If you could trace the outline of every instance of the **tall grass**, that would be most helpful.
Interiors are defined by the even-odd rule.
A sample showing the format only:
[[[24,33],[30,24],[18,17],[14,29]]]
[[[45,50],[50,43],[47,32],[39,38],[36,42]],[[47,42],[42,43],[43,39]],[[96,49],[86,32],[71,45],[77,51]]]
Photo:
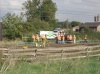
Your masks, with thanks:
[[[17,60],[16,64],[12,67],[10,66],[5,72],[4,74],[100,74],[100,57],[94,57],[90,58],[84,58],[67,60],[63,60],[61,61],[62,60],[54,61],[46,61],[46,60],[44,61],[38,60],[38,63],[37,61],[31,62],[22,61],[18,62]]]
[[[5,47],[13,47],[17,45],[21,40],[8,40],[10,41],[6,40],[2,40],[1,42],[0,40],[0,48]]]
[[[68,31],[70,32],[66,32],[73,35],[77,35],[76,36],[78,40],[83,39],[86,34],[88,38],[88,40],[100,40],[100,32],[94,31],[87,27],[86,26],[83,30],[76,32],[72,31],[72,29]]]
[[[3,54],[1,50],[0,53],[0,70],[3,62],[2,58]]]

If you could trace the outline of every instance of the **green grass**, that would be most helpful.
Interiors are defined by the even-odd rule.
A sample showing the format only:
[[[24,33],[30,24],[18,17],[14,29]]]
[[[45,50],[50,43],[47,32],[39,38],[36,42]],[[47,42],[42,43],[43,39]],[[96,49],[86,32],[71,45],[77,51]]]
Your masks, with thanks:
[[[100,57],[91,57],[93,58],[89,58],[75,59],[70,60],[56,61],[47,61],[43,62],[45,61],[31,62],[26,62],[20,61],[22,62],[16,62],[14,66],[10,66],[4,73],[5,74],[100,74]],[[0,73],[3,74],[3,73],[4,72]]]

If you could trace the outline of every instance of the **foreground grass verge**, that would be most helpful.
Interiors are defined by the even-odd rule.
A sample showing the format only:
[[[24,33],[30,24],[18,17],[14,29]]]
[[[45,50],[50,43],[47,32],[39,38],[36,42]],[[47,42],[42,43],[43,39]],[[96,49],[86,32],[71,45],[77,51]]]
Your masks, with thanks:
[[[3,68],[4,64],[0,64],[2,65],[0,66],[1,72],[0,70],[1,74],[100,74],[100,57],[92,57],[90,58],[74,59],[68,60],[64,60],[54,61],[44,60],[42,59],[34,62],[20,61],[10,61],[8,65],[8,61],[6,64],[8,66],[4,67]]]

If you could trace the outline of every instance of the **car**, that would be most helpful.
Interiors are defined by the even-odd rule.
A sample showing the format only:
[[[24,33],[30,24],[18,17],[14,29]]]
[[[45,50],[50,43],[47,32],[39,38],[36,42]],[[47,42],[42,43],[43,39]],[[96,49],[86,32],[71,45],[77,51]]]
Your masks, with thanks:
[[[60,30],[62,29],[58,28],[53,29],[55,30],[62,31]]]
[[[53,31],[56,36],[59,34],[57,33],[61,31],[55,30]]]

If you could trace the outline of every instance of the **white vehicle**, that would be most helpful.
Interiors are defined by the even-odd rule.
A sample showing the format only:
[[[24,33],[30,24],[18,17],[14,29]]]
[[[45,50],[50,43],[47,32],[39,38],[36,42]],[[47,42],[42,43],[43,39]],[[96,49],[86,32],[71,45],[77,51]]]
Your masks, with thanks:
[[[57,37],[58,33],[59,32],[61,31],[55,30],[54,30],[54,33]]]
[[[57,37],[59,31],[60,33],[61,31],[61,29],[60,28],[56,28],[54,29],[54,33]]]
[[[58,28],[53,29],[55,30],[62,31],[60,30],[62,29]]]
[[[40,31],[40,36],[44,34],[45,36],[46,34],[47,39],[55,39],[56,36],[53,31]]]

